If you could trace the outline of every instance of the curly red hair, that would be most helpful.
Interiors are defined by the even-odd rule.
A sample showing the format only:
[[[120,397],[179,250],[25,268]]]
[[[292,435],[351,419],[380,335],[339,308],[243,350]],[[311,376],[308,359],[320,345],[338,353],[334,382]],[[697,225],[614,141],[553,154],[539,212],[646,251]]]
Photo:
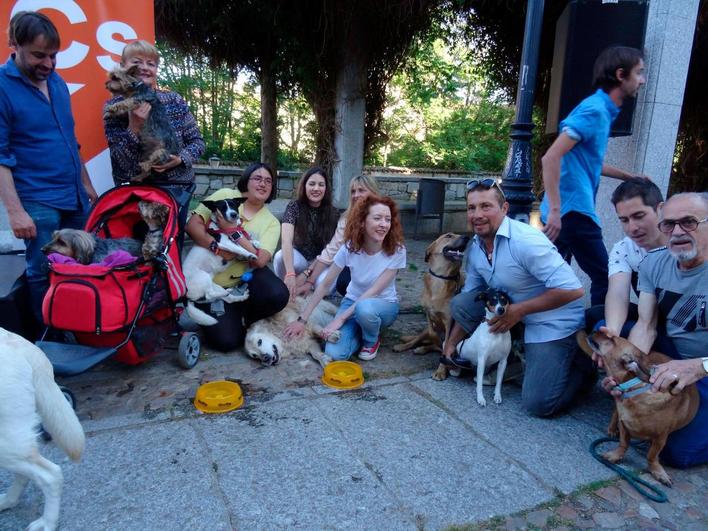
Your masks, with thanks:
[[[356,202],[348,216],[345,229],[344,239],[349,249],[353,252],[359,252],[364,246],[366,231],[366,219],[372,206],[379,204],[385,205],[390,209],[391,215],[391,225],[382,245],[383,251],[388,255],[393,255],[399,247],[403,246],[404,242],[403,230],[401,225],[398,207],[395,201],[389,197],[379,196],[374,194],[361,198]]]

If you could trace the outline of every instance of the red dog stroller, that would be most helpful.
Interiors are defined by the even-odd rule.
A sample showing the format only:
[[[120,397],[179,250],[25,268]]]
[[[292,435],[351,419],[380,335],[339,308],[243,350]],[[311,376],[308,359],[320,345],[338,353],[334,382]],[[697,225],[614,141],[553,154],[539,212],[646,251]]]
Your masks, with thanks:
[[[98,238],[131,238],[142,239],[148,231],[137,205],[140,201],[155,202],[167,206],[169,211],[163,232],[163,245],[160,253],[154,258],[117,266],[90,264],[50,263],[50,286],[43,302],[43,318],[48,328],[73,333],[78,344],[41,341],[37,343],[51,361],[57,375],[71,375],[80,373],[110,357],[127,364],[135,365],[145,362],[160,351],[171,334],[179,329],[176,302],[186,295],[186,286],[176,242],[178,234],[178,205],[170,193],[159,188],[142,185],[126,185],[109,190],[96,201],[84,229]],[[190,332],[181,332],[176,361],[184,368],[192,368],[198,361],[200,349],[199,336]]]

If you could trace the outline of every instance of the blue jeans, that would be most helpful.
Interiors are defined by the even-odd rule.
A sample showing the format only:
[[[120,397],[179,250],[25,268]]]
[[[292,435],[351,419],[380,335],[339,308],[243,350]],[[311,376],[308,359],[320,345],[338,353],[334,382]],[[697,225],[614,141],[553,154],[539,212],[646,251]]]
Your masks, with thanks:
[[[608,256],[606,248],[603,242],[601,228],[588,216],[575,212],[570,212],[562,216],[562,225],[560,234],[555,242],[558,251],[569,264],[574,256],[579,266],[591,279],[591,306],[604,304],[608,286]]]
[[[80,210],[60,210],[41,203],[25,201],[22,204],[26,212],[33,220],[36,227],[37,236],[33,239],[25,239],[26,253],[25,253],[27,267],[26,271],[33,314],[42,324],[42,302],[48,287],[48,264],[45,256],[41,248],[51,240],[54,231],[64,228],[83,229],[87,218],[87,212]]]
[[[399,312],[399,304],[375,298],[369,298],[357,302],[353,315],[348,318],[340,329],[341,336],[337,343],[326,342],[325,353],[334,360],[347,360],[363,346],[372,347],[378,340],[381,327],[388,326],[394,322]],[[344,298],[336,314],[341,314],[354,304],[354,301],[348,298]]]

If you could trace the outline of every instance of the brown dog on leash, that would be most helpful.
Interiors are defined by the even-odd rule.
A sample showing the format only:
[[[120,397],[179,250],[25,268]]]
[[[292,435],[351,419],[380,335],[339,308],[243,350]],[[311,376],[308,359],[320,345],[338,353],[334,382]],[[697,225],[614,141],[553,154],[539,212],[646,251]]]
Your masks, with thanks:
[[[430,351],[442,351],[442,343],[446,335],[451,322],[449,302],[462,285],[464,281],[460,272],[462,259],[469,238],[453,233],[447,233],[440,236],[427,247],[424,261],[430,265],[423,278],[423,288],[421,300],[427,321],[427,327],[417,335],[401,337],[402,343],[394,346],[392,351],[399,352],[411,349],[417,354],[424,354]]]
[[[623,393],[621,398],[615,401],[616,408],[607,431],[613,437],[619,428],[619,447],[606,453],[602,456],[613,464],[622,460],[632,437],[644,440],[649,440],[651,444],[647,454],[648,470],[654,478],[667,486],[671,486],[672,481],[660,463],[658,457],[665,445],[669,434],[689,424],[695,416],[699,406],[699,396],[695,385],[686,386],[680,393],[672,394],[671,390],[655,392],[651,390],[650,375],[654,366],[670,361],[670,357],[653,351],[646,355],[627,340],[597,331],[589,336],[581,330],[576,337],[582,350],[590,355],[596,354],[601,357],[608,375],[618,382],[618,387]]]

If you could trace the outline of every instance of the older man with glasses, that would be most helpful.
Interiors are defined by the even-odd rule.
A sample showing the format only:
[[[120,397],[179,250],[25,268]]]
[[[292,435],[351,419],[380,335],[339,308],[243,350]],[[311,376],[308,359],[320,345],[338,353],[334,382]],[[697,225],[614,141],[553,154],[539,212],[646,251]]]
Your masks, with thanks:
[[[651,378],[655,390],[671,389],[676,394],[686,386],[696,383],[701,399],[698,413],[690,424],[670,435],[660,458],[670,465],[681,468],[708,462],[708,353],[708,254],[708,193],[681,193],[669,198],[662,209],[659,230],[668,236],[667,247],[648,252],[639,269],[639,288],[638,321],[629,333],[629,340],[644,352],[650,351],[657,335],[657,322],[665,323],[665,332],[676,351],[666,351],[674,360],[657,366]],[[608,392],[616,383],[609,377],[602,382]]]
[[[470,369],[466,361],[455,354],[456,345],[468,335],[472,334],[485,317],[484,303],[475,299],[477,294],[489,287],[502,290],[509,295],[511,302],[505,314],[489,320],[491,333],[503,333],[523,321],[526,363],[522,393],[523,405],[531,415],[546,417],[561,411],[570,404],[579,389],[595,383],[596,375],[590,359],[578,352],[575,334],[583,325],[583,287],[569,265],[542,232],[530,226],[507,217],[509,206],[501,189],[495,179],[471,180],[467,187],[467,220],[475,236],[467,247],[466,279],[462,292],[451,300],[451,310],[454,322],[444,344],[441,363]]]

